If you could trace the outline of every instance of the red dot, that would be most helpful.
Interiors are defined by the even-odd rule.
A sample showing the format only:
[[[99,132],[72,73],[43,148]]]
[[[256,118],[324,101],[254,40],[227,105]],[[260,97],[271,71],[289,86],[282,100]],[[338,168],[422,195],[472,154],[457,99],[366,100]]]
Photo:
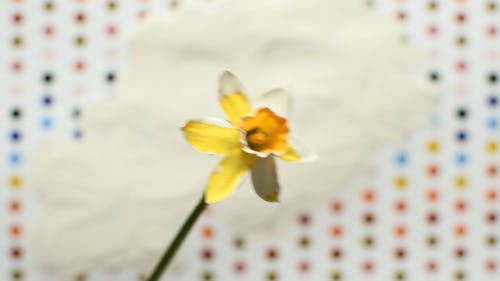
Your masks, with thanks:
[[[439,33],[439,28],[435,25],[430,25],[427,29],[427,31],[428,35],[432,37],[436,37]]]
[[[19,25],[23,23],[24,22],[24,18],[22,14],[20,13],[15,13],[12,18],[12,20],[15,25]]]
[[[407,203],[403,200],[398,200],[397,202],[396,200],[394,207],[396,212],[399,213],[405,213],[407,210]]]
[[[498,169],[496,165],[492,164],[490,164],[487,168],[487,174],[491,177],[493,177],[497,175],[498,171]]]
[[[337,200],[333,202],[332,201],[330,208],[332,212],[337,213],[337,214],[342,213],[343,209],[344,209],[343,204],[341,201]]]
[[[486,270],[490,272],[495,272],[497,268],[497,262],[495,260],[491,259],[487,261],[486,260],[485,266]]]
[[[465,61],[461,60],[456,63],[456,68],[457,72],[462,73],[466,71],[467,69],[467,63]]]
[[[48,38],[52,38],[55,34],[55,29],[52,25],[48,25],[46,26],[45,26],[43,31],[44,35]]]
[[[461,199],[460,199],[455,202],[455,209],[456,211],[461,213],[466,211],[467,209],[467,202],[465,200]]]
[[[438,268],[438,266],[437,262],[431,260],[426,263],[426,267],[425,265],[427,271],[431,273],[436,272]]]
[[[498,32],[498,30],[496,26],[490,25],[492,26],[488,26],[486,30],[488,36],[494,38],[497,36]]]
[[[109,37],[113,37],[117,35],[118,30],[116,26],[112,25],[109,25],[106,30],[106,32]]]
[[[235,272],[240,274],[245,272],[246,268],[246,263],[242,261],[236,261],[233,266],[233,268]]]
[[[343,257],[343,253],[342,249],[339,248],[335,248],[330,251],[330,258],[333,259],[337,260],[342,258]]]
[[[85,71],[86,67],[86,65],[85,61],[81,60],[77,60],[74,65],[74,68],[77,73],[81,73]]]
[[[307,261],[301,261],[300,263],[299,261],[298,268],[301,273],[305,273],[309,272],[310,268],[310,263]]]
[[[305,214],[300,214],[298,220],[299,224],[303,226],[306,226],[310,224],[311,220],[310,216],[309,215],[304,213]]]
[[[455,18],[457,22],[458,23],[462,24],[466,22],[467,18],[466,14],[462,13],[458,13]]]
[[[15,61],[13,62],[11,67],[13,72],[17,73],[21,73],[23,71],[24,67],[22,62],[20,61]]]
[[[203,249],[201,255],[202,259],[206,261],[209,261],[213,259],[214,257],[214,252],[210,249],[206,248],[208,249]]]
[[[398,248],[394,250],[394,257],[397,259],[404,259],[406,256],[406,250],[403,248]]]
[[[277,249],[273,248],[269,248],[267,251],[266,255],[268,259],[272,261],[275,260],[279,258],[279,254]]]
[[[86,19],[86,17],[85,13],[81,12],[79,12],[75,15],[75,19],[76,23],[81,24],[85,23]]]
[[[18,259],[22,258],[23,254],[23,250],[19,247],[16,246],[11,249],[11,255],[13,259]]]
[[[365,273],[369,273],[373,271],[375,267],[374,263],[371,261],[366,261],[362,264],[362,268]]]
[[[438,176],[440,171],[438,166],[434,165],[429,165],[427,169],[427,173],[429,177],[434,177]]]
[[[397,11],[397,19],[402,22],[404,22],[407,18],[407,13],[403,11],[399,11],[398,13]]]
[[[22,209],[22,203],[18,200],[14,199],[10,202],[9,207],[10,211],[14,213],[19,213]]]

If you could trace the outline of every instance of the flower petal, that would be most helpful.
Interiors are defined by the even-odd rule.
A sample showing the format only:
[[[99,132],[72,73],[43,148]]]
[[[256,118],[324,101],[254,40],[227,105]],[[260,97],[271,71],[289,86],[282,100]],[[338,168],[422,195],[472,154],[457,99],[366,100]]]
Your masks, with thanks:
[[[228,71],[224,71],[220,76],[219,85],[219,99],[222,107],[229,119],[233,125],[238,127],[241,123],[241,118],[248,115],[252,114],[252,109],[248,100],[245,94],[245,90],[242,84],[238,78],[232,73]]]
[[[306,145],[303,142],[292,136],[290,136],[289,140],[290,146],[289,150],[278,157],[281,159],[290,162],[309,162],[314,161],[318,156]]]
[[[240,182],[245,174],[256,159],[258,157],[244,153],[241,149],[235,149],[222,160],[216,170],[211,175],[205,196],[206,203],[211,204],[223,200],[233,193],[233,192]]]
[[[269,156],[265,158],[258,158],[252,166],[251,171],[251,176],[253,185],[256,192],[263,200],[270,202],[278,202],[280,188],[277,175],[275,161],[273,156]]]
[[[289,116],[289,112],[290,104],[288,92],[284,89],[278,88],[267,92],[264,94],[256,101],[255,108],[257,110],[260,108],[268,108],[277,114],[285,118]]]
[[[230,126],[230,125],[227,121],[213,118],[209,119],[189,120],[182,128],[184,134],[189,143],[197,150],[203,153],[211,153],[221,155],[226,154],[240,146],[240,133],[238,129]]]

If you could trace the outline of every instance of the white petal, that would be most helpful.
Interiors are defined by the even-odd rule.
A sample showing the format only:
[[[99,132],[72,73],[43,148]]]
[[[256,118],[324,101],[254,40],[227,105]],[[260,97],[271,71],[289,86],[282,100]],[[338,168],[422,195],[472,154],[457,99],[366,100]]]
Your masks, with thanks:
[[[236,93],[245,94],[246,92],[244,87],[240,80],[233,73],[229,71],[223,71],[219,79],[219,98],[223,98],[227,96],[229,96]]]
[[[277,114],[284,117],[288,117],[289,115],[290,101],[288,92],[284,89],[278,88],[267,92],[264,94],[256,101],[255,106],[256,109],[263,108],[267,107]]]
[[[289,142],[293,151],[290,153],[287,152],[278,156],[283,160],[293,162],[310,162],[316,160],[317,156],[312,150],[312,149],[303,142],[295,137],[290,135]],[[300,159],[296,159],[298,155]]]
[[[251,172],[251,176],[253,185],[256,192],[263,200],[271,202],[277,202],[279,194],[280,188],[278,181],[275,162],[274,157],[270,156],[266,158],[258,158],[256,162],[252,165]]]

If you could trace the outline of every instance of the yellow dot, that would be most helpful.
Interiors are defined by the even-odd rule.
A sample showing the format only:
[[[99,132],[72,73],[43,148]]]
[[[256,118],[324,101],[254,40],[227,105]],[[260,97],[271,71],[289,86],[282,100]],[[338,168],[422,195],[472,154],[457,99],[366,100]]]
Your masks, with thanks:
[[[108,10],[113,11],[117,10],[118,8],[118,4],[114,1],[109,1],[107,6],[108,8]]]
[[[404,176],[399,176],[395,178],[394,183],[395,187],[399,189],[405,189],[408,185],[408,179]]]
[[[466,38],[463,36],[458,36],[456,39],[456,44],[461,47],[465,46],[467,42]]]
[[[10,179],[10,186],[15,189],[19,189],[22,188],[23,184],[23,179],[20,177],[16,175],[13,175]]]
[[[170,8],[171,10],[175,10],[179,9],[180,5],[178,0],[172,0],[170,3]]]
[[[427,4],[427,9],[431,11],[435,11],[438,7],[437,3],[434,1],[429,1]]]
[[[75,37],[74,41],[75,45],[79,46],[80,47],[85,45],[86,44],[86,40],[84,36],[80,35],[76,37]]]
[[[494,140],[491,140],[486,143],[486,149],[488,153],[493,154],[497,153],[499,148],[499,146],[498,142]]]
[[[15,36],[12,40],[12,42],[13,46],[18,48],[23,46],[24,45],[24,41],[22,37],[18,36]]]
[[[456,188],[460,189],[464,189],[468,187],[469,181],[467,177],[462,175],[460,175],[455,178],[455,184]]]
[[[431,154],[435,154],[439,152],[441,148],[440,145],[440,143],[436,140],[430,140],[427,144],[427,151]]]
[[[491,12],[497,11],[496,10],[497,7],[495,2],[490,2],[488,3],[487,4],[487,10]]]

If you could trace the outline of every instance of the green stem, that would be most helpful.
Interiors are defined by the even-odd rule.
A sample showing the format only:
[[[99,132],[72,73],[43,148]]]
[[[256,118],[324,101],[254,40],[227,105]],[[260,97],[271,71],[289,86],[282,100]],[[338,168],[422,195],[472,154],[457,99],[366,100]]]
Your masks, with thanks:
[[[203,195],[201,199],[193,210],[187,219],[184,223],[174,239],[164,253],[159,261],[150,277],[146,280],[151,281],[158,281],[161,277],[164,271],[166,270],[177,251],[189,233],[191,229],[204,210],[208,206],[205,202],[205,198]]]

